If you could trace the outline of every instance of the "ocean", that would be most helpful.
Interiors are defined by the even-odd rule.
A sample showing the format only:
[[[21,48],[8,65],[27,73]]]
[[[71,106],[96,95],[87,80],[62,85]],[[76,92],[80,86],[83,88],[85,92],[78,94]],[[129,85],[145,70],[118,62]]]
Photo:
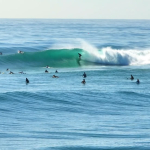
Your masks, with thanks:
[[[150,150],[150,20],[100,20],[50,19],[0,19],[0,51],[3,55],[0,55],[0,134],[0,150]],[[88,77],[83,77],[84,71]],[[53,74],[59,77],[53,79]],[[26,82],[26,77],[29,81],[28,85]],[[141,83],[136,83],[138,78]],[[85,79],[86,83],[80,83]],[[132,74],[134,79],[130,80]],[[23,53],[18,53],[18,51],[23,51]],[[82,55],[80,59],[78,53]],[[58,73],[54,73],[57,69]],[[49,72],[45,73],[46,69]]]

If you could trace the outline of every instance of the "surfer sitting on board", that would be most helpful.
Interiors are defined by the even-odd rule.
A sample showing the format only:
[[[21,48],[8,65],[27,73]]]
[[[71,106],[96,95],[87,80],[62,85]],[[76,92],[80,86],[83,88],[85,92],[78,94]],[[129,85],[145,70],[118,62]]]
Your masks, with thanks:
[[[138,78],[136,82],[138,85],[140,82]]]
[[[86,78],[86,76],[87,76],[85,72],[84,71],[83,77]]]
[[[30,83],[29,82],[28,78],[26,78],[26,84]]]
[[[134,78],[131,74],[131,78],[129,79],[134,80]]]
[[[80,60],[82,55],[79,53],[78,52],[79,58]]]
[[[45,73],[48,73],[48,70],[45,70]]]
[[[86,82],[84,78],[83,81],[81,83],[85,84]]]

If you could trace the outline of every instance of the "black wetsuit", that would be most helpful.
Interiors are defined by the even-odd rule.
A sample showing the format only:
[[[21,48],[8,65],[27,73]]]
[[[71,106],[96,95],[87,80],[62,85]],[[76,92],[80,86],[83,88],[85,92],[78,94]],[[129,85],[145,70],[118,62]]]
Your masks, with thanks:
[[[79,53],[78,54],[80,59],[82,55]]]
[[[131,80],[134,80],[134,78],[131,74]]]
[[[26,83],[29,83],[29,81],[26,77]]]
[[[83,77],[86,78],[86,73],[84,71]]]

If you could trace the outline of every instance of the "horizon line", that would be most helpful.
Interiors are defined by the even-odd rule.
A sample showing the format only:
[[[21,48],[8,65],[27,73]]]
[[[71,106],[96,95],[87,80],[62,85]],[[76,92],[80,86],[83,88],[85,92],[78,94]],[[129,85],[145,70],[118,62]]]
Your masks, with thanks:
[[[45,19],[49,20],[47,19],[54,20],[150,20],[150,19],[134,19],[136,18],[128,19],[130,18],[127,19],[123,18],[125,19],[118,18],[120,19],[110,19],[106,18],[108,19],[96,18],[0,18],[1,19]]]

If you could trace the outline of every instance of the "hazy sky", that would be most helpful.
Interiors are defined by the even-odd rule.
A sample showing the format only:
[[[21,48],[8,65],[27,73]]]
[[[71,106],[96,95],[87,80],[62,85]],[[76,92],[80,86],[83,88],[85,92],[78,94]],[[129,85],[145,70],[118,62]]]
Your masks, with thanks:
[[[150,0],[0,0],[0,18],[45,18],[76,19],[150,19]]]

